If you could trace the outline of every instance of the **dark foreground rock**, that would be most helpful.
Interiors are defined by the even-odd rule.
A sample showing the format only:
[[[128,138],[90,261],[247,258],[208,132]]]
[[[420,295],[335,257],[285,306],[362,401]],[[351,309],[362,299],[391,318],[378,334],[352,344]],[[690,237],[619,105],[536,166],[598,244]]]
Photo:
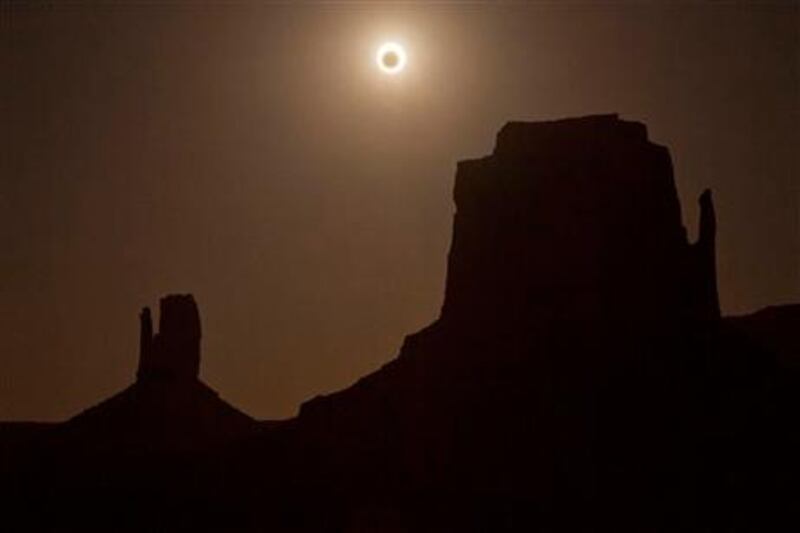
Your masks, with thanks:
[[[715,269],[716,218],[710,191],[700,197],[699,236],[689,240],[683,225],[668,150],[649,141],[645,126],[609,115],[540,123],[510,123],[500,131],[493,155],[459,163],[455,187],[456,208],[445,295],[440,317],[425,329],[406,338],[398,357],[345,390],[304,402],[296,419],[259,424],[223,402],[198,379],[201,320],[191,297],[169,297],[162,301],[160,331],[154,335],[149,310],[141,315],[142,349],[137,382],[127,390],[59,426],[19,430],[16,446],[7,445],[2,501],[10,502],[29,529],[331,531],[765,531],[796,527],[799,383],[796,368],[783,363],[794,346],[788,311],[728,319],[720,318]]]

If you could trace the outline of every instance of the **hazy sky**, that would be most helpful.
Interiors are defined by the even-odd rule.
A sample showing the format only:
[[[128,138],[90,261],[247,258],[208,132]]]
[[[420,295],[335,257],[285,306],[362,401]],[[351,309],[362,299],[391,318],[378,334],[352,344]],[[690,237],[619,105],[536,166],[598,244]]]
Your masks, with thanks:
[[[737,2],[660,7],[652,3],[496,5],[373,5],[155,4],[93,8],[80,4],[55,7],[0,7],[0,419],[58,419],[68,417],[128,384],[136,373],[139,309],[169,292],[193,292],[199,303],[204,326],[202,377],[226,399],[258,418],[290,416],[304,399],[345,386],[395,356],[403,337],[435,319],[441,302],[453,209],[451,195],[456,161],[490,153],[496,132],[504,122],[611,112],[647,123],[652,140],[671,147],[687,227],[694,236],[697,196],[705,186],[714,188],[719,222],[719,276],[723,308],[730,314],[800,298],[800,4],[791,2],[752,6]],[[381,42],[392,38],[407,45],[408,69],[391,79],[377,70],[372,56]]]

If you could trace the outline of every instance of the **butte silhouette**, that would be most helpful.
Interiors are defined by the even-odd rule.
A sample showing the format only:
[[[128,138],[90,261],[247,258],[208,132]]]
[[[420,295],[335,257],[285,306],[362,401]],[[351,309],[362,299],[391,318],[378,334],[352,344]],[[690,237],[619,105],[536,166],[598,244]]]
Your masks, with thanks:
[[[800,391],[798,346],[799,306],[774,307],[746,317],[721,318],[717,292],[715,253],[716,216],[710,191],[700,196],[699,235],[690,240],[684,227],[668,149],[650,142],[644,125],[604,115],[534,123],[511,122],[501,129],[492,155],[459,163],[455,185],[456,208],[441,315],[428,327],[407,337],[396,358],[343,391],[306,401],[295,418],[279,422],[257,421],[230,406],[198,379],[201,331],[199,312],[191,295],[162,298],[158,333],[154,334],[150,311],[142,311],[140,363],[134,385],[61,424],[6,423],[0,427],[3,519],[16,530],[393,531],[709,531],[784,530],[796,520]]]

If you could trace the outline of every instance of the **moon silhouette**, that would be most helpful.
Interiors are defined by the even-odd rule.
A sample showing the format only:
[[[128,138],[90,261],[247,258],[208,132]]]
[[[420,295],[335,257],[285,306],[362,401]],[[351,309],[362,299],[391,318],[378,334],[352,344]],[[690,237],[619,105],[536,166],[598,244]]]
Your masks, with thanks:
[[[397,43],[389,42],[380,46],[376,55],[376,61],[379,67],[384,73],[393,75],[398,73],[404,69],[406,64],[407,59],[405,51],[403,47]]]

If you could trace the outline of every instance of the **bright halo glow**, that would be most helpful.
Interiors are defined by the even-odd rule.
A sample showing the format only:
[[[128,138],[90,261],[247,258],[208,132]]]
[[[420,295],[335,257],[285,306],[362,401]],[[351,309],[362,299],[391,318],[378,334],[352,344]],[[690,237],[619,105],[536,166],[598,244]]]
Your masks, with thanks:
[[[393,75],[398,73],[404,69],[407,59],[404,48],[400,44],[393,42],[387,42],[380,46],[376,55],[376,61],[380,69],[385,73]]]

